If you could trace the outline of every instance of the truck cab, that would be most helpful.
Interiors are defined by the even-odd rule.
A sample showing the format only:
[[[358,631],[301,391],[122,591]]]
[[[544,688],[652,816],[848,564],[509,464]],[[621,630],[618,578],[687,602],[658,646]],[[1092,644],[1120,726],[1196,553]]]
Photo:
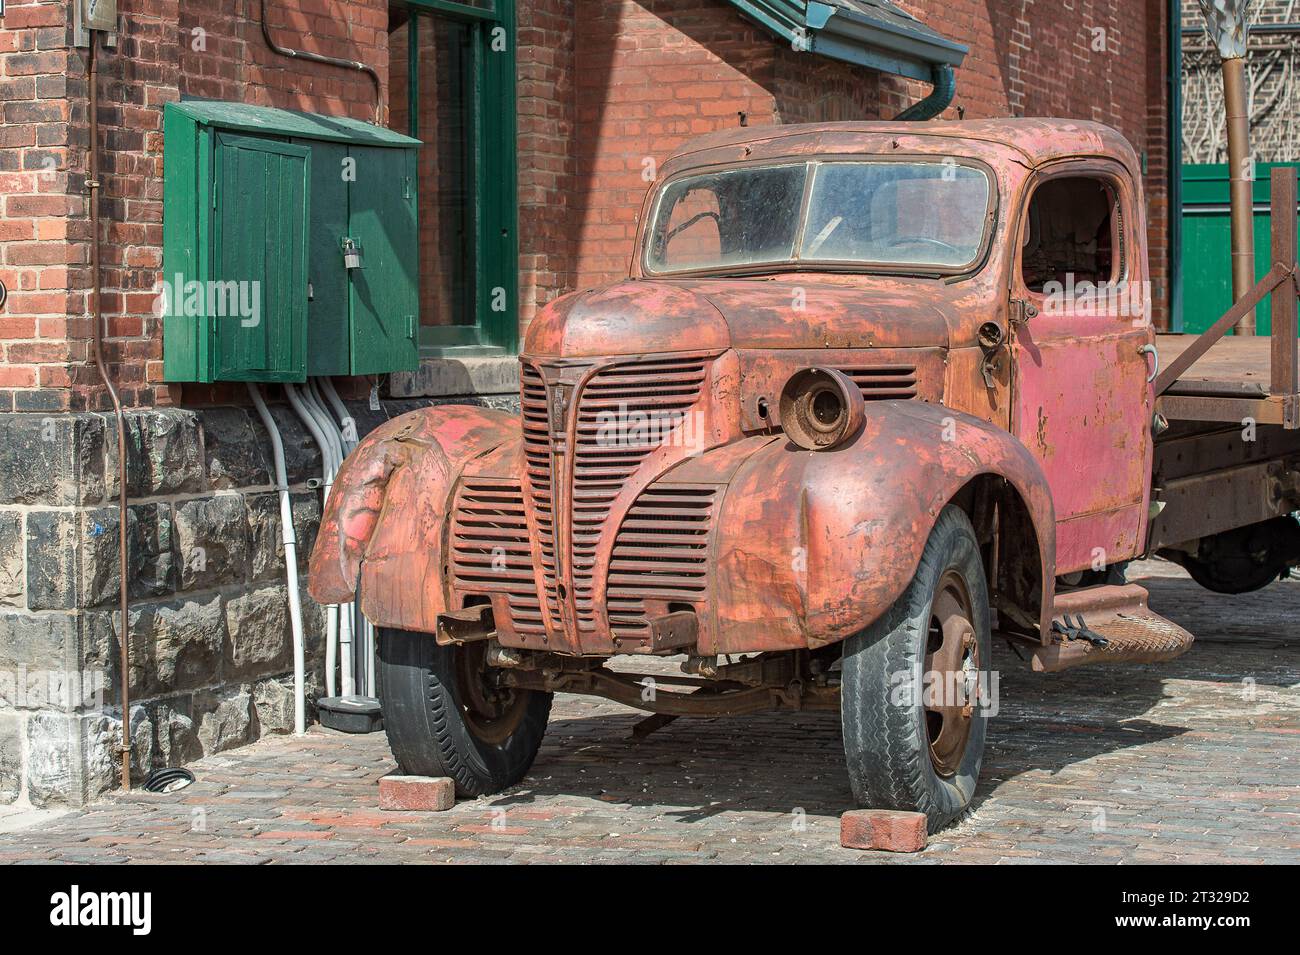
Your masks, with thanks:
[[[552,301],[529,326],[521,359],[520,414],[444,405],[395,418],[364,439],[338,474],[312,558],[311,594],[322,603],[354,601],[379,629],[379,684],[387,734],[404,772],[452,777],[464,796],[497,791],[521,780],[539,747],[553,692],[596,694],[654,712],[659,720],[817,707],[841,712],[848,775],[859,804],[925,812],[933,830],[962,815],[972,799],[996,692],[990,660],[993,634],[1018,644],[1038,671],[1089,663],[1168,660],[1189,648],[1192,636],[1148,609],[1142,588],[1122,583],[1122,565],[1149,549],[1157,373],[1139,162],[1119,133],[1098,124],[1047,119],[949,123],[849,123],[734,130],[689,142],[663,166],[643,205],[626,278]],[[647,684],[635,668],[637,656],[679,657],[682,675]]]

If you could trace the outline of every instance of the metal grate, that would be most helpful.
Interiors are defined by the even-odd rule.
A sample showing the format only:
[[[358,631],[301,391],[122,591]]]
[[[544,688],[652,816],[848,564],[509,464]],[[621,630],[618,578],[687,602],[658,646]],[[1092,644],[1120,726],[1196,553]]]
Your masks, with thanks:
[[[908,399],[917,397],[917,387],[916,368],[912,365],[883,365],[870,367],[846,367],[839,370],[851,378],[861,391],[865,400]]]
[[[541,375],[535,367],[525,364],[522,369],[521,396],[523,441],[526,477],[537,526],[538,555],[543,575],[546,603],[551,618],[558,627],[561,618],[557,594],[555,551],[555,520],[551,479],[551,456],[546,391]]]
[[[595,630],[596,607],[593,580],[597,542],[614,498],[650,453],[671,437],[684,434],[685,417],[699,397],[707,376],[707,360],[694,357],[658,358],[617,363],[600,370],[585,385],[578,401],[573,472],[571,566],[574,605],[577,624],[581,631]]]
[[[646,600],[701,605],[707,596],[708,542],[718,488],[713,486],[653,485],[639,496],[621,525],[612,554],[607,590],[607,604],[611,629],[619,637],[642,637],[649,628]]]
[[[492,478],[474,478],[464,480],[457,495],[451,532],[452,551],[451,560],[453,587],[459,591],[506,594],[512,622],[517,633],[544,634],[544,626],[536,589],[522,489],[518,481]]]

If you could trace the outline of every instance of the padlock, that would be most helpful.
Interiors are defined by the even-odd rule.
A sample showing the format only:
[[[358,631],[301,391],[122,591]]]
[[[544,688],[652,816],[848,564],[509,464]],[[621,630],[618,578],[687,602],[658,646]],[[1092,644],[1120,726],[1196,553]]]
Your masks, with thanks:
[[[365,268],[362,261],[362,249],[360,243],[356,240],[350,237],[344,237],[342,240],[342,248],[345,268],[349,270]]]

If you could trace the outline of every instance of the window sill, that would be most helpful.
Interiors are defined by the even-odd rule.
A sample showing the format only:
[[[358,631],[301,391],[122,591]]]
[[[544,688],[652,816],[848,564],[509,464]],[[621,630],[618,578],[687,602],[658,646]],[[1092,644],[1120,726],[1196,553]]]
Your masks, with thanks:
[[[519,390],[519,360],[515,355],[440,357],[423,357],[418,368],[415,372],[397,372],[390,375],[389,386],[391,397],[398,398],[517,394]]]

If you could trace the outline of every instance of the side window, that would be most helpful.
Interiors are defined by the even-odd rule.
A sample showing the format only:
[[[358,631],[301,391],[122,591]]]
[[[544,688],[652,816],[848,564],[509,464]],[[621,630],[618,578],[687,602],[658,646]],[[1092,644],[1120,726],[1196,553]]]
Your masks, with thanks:
[[[1105,283],[1117,284],[1125,278],[1121,240],[1120,208],[1115,190],[1107,180],[1093,177],[1072,176],[1048,180],[1040,185],[1031,196],[1021,256],[1021,270],[1026,289],[1040,294],[1049,282],[1072,288],[1088,282],[1094,286]]]

